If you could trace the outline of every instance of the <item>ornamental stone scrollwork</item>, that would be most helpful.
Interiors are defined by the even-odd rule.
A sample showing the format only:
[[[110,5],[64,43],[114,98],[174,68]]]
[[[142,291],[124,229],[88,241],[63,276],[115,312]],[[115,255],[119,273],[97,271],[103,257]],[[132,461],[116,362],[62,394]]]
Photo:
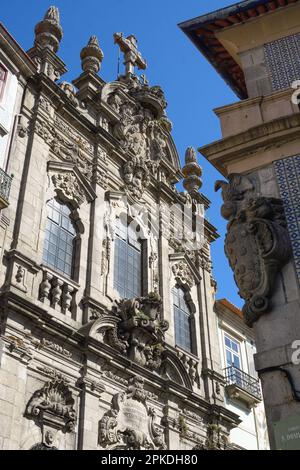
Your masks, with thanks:
[[[235,280],[239,288],[239,294],[246,301],[243,310],[245,322],[250,326],[263,314],[269,312],[271,307],[270,301],[277,274],[290,257],[291,253],[290,239],[288,234],[282,201],[275,198],[258,196],[251,180],[247,177],[237,174],[233,174],[228,177],[229,182],[217,181],[214,189],[222,188],[222,195],[224,203],[221,210],[223,217],[228,220],[227,231],[225,242],[225,252],[234,273]]]
[[[74,205],[78,207],[86,200],[85,193],[79,184],[75,175],[71,173],[61,173],[52,175],[52,181],[54,185],[56,192],[60,199],[64,201],[71,201]]]
[[[139,161],[137,158],[133,158],[133,159],[125,164],[123,170],[123,177],[125,184],[125,191],[135,199],[140,199],[143,193],[150,183],[150,172],[153,168],[153,165],[148,162]]]
[[[194,284],[194,279],[187,264],[183,261],[179,261],[179,262],[173,265],[172,267],[172,271],[174,275],[175,279],[180,285],[185,286],[189,289],[191,289]]]
[[[121,341],[128,358],[135,362],[152,370],[158,370],[162,362],[162,354],[164,350],[164,334],[168,327],[168,323],[160,318],[160,314],[162,301],[158,293],[149,293],[146,297],[131,299],[125,299],[120,302],[116,310],[116,314],[119,319],[116,331],[110,333],[109,343],[114,347],[119,347]]]
[[[34,130],[45,142],[56,156],[65,161],[74,163],[74,164],[88,180],[92,180],[93,170],[92,161],[85,155],[85,151],[91,154],[93,153],[93,146],[89,145],[88,142],[81,137],[75,134],[75,132],[61,120],[57,118],[55,121],[55,126],[51,125],[45,121],[36,121],[34,125]],[[69,137],[67,138],[58,132],[57,132],[56,128]]]
[[[156,416],[155,410],[147,405],[147,393],[144,389],[144,379],[140,377],[135,377],[129,380],[129,384],[125,392],[118,393],[113,397],[110,410],[105,413],[99,423],[99,444],[104,448],[120,450],[162,450],[166,449],[164,437],[164,428],[154,423]]]
[[[42,427],[46,424],[52,426],[65,432],[73,432],[75,427],[77,417],[74,407],[74,399],[65,379],[61,374],[54,374],[52,380],[45,383],[43,387],[35,392],[29,402],[26,409],[26,416],[29,418],[34,420],[38,425]]]
[[[162,364],[162,354],[165,350],[165,340],[164,335],[169,326],[167,322],[161,319],[161,309],[162,301],[158,293],[153,292],[144,297],[131,299],[125,299],[119,302],[111,314],[109,314],[88,323],[81,328],[80,332],[86,336],[91,337],[110,346],[124,356],[142,366],[152,370],[159,370]]]
[[[166,125],[167,117],[158,117],[157,109],[138,101],[134,102],[124,98],[118,90],[108,96],[108,102],[120,115],[120,120],[114,127],[113,132],[115,136],[120,142],[121,147],[125,151],[129,158],[123,169],[123,177],[125,185],[124,190],[138,200],[150,183],[151,176],[156,176],[159,165],[162,159],[167,159],[168,149],[167,145],[168,133],[171,128]],[[141,85],[138,85],[134,91],[141,89]],[[133,96],[139,101],[140,96]],[[133,91],[129,91],[132,96]]]

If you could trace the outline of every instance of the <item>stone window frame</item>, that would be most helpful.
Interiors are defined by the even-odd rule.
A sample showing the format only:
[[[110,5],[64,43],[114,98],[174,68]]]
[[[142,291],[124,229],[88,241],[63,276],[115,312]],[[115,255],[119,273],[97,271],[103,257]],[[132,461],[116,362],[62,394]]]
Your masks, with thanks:
[[[149,289],[148,288],[149,275],[147,267],[147,263],[149,250],[149,244],[148,239],[144,237],[140,237],[141,255],[141,297],[147,294]],[[112,239],[112,254],[110,262],[110,266],[111,278],[110,276],[111,287],[114,293],[113,297],[121,298],[119,293],[114,286],[115,270],[115,262],[116,250],[115,252],[116,245],[115,241],[116,239],[116,235],[114,231]],[[133,220],[129,215],[128,217],[127,224],[130,225]],[[118,219],[120,219],[120,215],[116,214],[114,218],[114,223]]]
[[[72,268],[71,277],[61,271],[52,266],[48,265],[44,260],[44,254],[45,236],[44,238],[42,248],[42,265],[50,269],[55,272],[60,276],[65,277],[75,282],[79,283],[80,263],[81,255],[82,235],[84,232],[84,228],[78,213],[78,210],[73,207],[69,202],[60,197],[56,194],[53,194],[53,197],[47,199],[45,205],[46,209],[45,213],[46,215],[46,219],[44,223],[44,236],[46,231],[48,216],[48,205],[51,200],[56,200],[63,205],[65,205],[69,208],[70,212],[70,219],[74,226],[76,233],[74,238],[74,242],[72,260]]]
[[[85,226],[81,214],[82,207],[77,202],[63,197],[62,193],[57,193],[55,186],[52,181],[52,176],[59,171],[72,173],[72,168],[65,170],[63,162],[49,161],[48,164],[47,178],[49,183],[45,192],[40,219],[40,233],[38,243],[38,250],[39,263],[42,268],[48,269],[56,273],[59,278],[66,279],[79,285],[81,284],[81,256],[83,241],[83,237],[88,237],[88,231],[85,230]],[[52,198],[56,198],[61,202],[68,205],[71,211],[70,216],[76,228],[77,232],[76,239],[75,238],[73,275],[71,279],[58,271],[43,263],[43,249],[45,240],[45,236],[47,219],[47,204]],[[82,283],[84,283],[86,279],[82,279]]]
[[[198,357],[197,344],[197,333],[195,316],[196,310],[196,306],[194,302],[192,297],[191,290],[188,286],[179,280],[176,280],[171,289],[171,299],[173,323],[174,340],[174,344],[176,348],[183,352],[191,355],[197,358]],[[175,335],[175,314],[173,290],[175,288],[180,288],[184,293],[184,299],[187,305],[190,312],[190,316],[189,320],[190,324],[191,344],[191,351],[184,349],[181,345],[176,344]]]

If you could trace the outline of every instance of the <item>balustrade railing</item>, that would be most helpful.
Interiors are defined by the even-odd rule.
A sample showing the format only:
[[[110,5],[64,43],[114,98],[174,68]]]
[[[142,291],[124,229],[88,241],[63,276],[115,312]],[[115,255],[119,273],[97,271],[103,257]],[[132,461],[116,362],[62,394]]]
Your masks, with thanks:
[[[234,366],[230,366],[224,369],[226,385],[230,385],[234,384],[246,391],[260,400],[262,399],[260,385],[259,380],[251,376],[238,368]]]

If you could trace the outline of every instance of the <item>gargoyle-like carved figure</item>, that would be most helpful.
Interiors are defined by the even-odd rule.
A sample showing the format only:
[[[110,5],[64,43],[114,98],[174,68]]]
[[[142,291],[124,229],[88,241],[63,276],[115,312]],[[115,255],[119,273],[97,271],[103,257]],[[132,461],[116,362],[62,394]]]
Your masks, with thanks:
[[[161,301],[159,294],[151,292],[148,296],[129,300],[125,299],[120,302],[117,311],[120,321],[118,324],[118,335],[126,341],[127,347],[127,354],[129,358],[135,362],[152,370],[156,370],[160,368],[162,359],[161,356],[164,349],[164,333],[168,328],[168,323],[160,319]]]
[[[282,201],[275,198],[257,196],[254,185],[249,178],[238,174],[233,174],[228,177],[229,182],[216,181],[215,190],[222,188],[222,195],[224,203],[221,209],[222,216],[228,220],[227,231],[225,242],[225,252],[234,273],[235,280],[239,288],[239,294],[246,301],[243,310],[245,322],[250,326],[263,314],[270,310],[270,299],[276,276],[279,271],[289,259],[291,254],[290,238],[288,234]]]
[[[110,410],[104,414],[99,423],[99,444],[103,447],[111,449],[144,450],[166,449],[166,445],[164,439],[164,431],[162,427],[154,424],[156,416],[155,410],[147,406],[147,399],[149,394],[144,390],[144,379],[140,377],[135,377],[129,380],[129,384],[125,392],[118,393],[113,397]]]
[[[76,412],[74,408],[74,400],[71,392],[66,384],[65,380],[62,377],[45,383],[42,389],[36,391],[28,403],[26,410],[26,416],[36,420],[40,426],[46,420],[48,422],[54,421],[57,428],[57,423],[59,423],[61,429],[63,429],[67,432],[72,432],[74,429],[76,421]]]

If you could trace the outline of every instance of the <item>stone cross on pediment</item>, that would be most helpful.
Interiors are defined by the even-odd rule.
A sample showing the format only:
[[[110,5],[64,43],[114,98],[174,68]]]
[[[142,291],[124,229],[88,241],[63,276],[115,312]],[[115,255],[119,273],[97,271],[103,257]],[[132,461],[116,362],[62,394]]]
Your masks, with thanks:
[[[137,45],[137,40],[134,35],[130,35],[125,39],[122,33],[114,33],[114,42],[119,45],[120,49],[124,54],[124,62],[126,70],[126,75],[129,76],[134,74],[134,67],[136,66],[140,69],[145,70],[147,66],[147,63],[145,59],[143,59],[141,54],[138,50]]]

